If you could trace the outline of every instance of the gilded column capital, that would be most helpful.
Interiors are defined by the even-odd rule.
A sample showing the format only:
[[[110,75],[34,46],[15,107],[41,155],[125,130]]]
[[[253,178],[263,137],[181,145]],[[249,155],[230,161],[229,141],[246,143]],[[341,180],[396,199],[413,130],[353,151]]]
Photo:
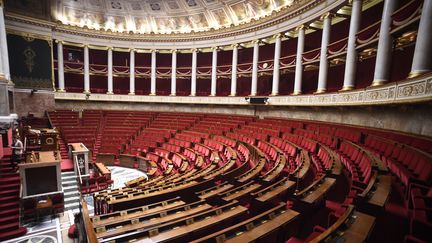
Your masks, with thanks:
[[[134,48],[130,48],[130,52],[133,53],[131,52],[136,52],[136,49]]]
[[[330,19],[334,17],[335,15],[336,14],[329,12],[328,12],[324,13],[324,14],[320,16],[320,20],[322,21],[327,18],[331,18]]]
[[[157,51],[158,50],[154,49],[149,50],[152,52],[150,53],[157,53]]]
[[[177,49],[173,49],[172,48],[171,53],[173,53],[173,54],[178,52],[178,50]]]
[[[234,48],[238,48],[239,44],[235,43],[236,44],[232,44],[231,46],[234,50]]]
[[[199,50],[196,48],[191,49],[192,52],[197,52]]]
[[[301,25],[295,28],[297,29],[295,29],[298,33],[298,31],[307,29],[308,27],[307,26],[302,24],[303,25]]]
[[[64,44],[64,41],[62,40],[55,40],[55,43],[60,44]],[[0,0],[0,1],[1,1],[2,0]]]
[[[108,46],[107,49],[107,50],[111,50],[112,52],[113,48],[112,46]]]
[[[278,33],[272,36],[274,37],[272,38],[277,39],[282,37],[282,34],[280,33]]]
[[[211,50],[214,51],[218,51],[219,47],[215,46],[216,47],[211,47]]]
[[[261,43],[260,42],[260,40],[253,40],[252,43],[253,45]]]

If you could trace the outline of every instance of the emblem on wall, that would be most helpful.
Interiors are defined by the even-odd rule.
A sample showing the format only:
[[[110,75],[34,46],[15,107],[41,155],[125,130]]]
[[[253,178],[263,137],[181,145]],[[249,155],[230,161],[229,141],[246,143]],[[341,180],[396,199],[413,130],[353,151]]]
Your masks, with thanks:
[[[33,71],[33,68],[35,64],[34,58],[35,60],[36,55],[35,51],[32,48],[28,47],[24,50],[24,52],[23,53],[25,57],[25,62],[27,69],[30,73]]]

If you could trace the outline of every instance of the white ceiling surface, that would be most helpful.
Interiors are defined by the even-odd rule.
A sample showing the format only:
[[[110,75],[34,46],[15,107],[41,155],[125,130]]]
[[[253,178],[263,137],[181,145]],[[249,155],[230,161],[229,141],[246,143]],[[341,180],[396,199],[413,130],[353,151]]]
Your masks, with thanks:
[[[110,30],[114,32],[155,33],[161,34],[198,32],[229,27],[241,24],[267,16],[274,12],[292,6],[295,0],[140,0],[59,0],[54,2],[53,11],[53,16],[64,24],[83,27],[85,26],[91,29]]]

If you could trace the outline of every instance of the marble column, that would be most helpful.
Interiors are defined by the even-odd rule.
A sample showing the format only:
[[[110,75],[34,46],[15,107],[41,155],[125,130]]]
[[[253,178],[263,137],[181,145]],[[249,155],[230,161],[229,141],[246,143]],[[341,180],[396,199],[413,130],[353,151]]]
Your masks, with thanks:
[[[152,50],[151,53],[151,91],[150,95],[156,95],[156,50]]]
[[[230,96],[236,96],[237,77],[237,68],[238,50],[238,44],[234,44],[233,46],[232,63],[231,83],[231,89]]]
[[[89,65],[89,50],[88,45],[84,45],[84,93],[90,93],[90,82]]]
[[[257,92],[258,71],[259,50],[259,42],[260,41],[257,40],[253,41],[253,58],[252,71],[251,90],[250,96],[255,96]]]
[[[169,95],[175,96],[176,94],[176,76],[177,58],[177,50],[172,50],[172,61],[171,78],[171,94]]]
[[[320,61],[319,70],[318,85],[316,93],[321,93],[325,92],[327,87],[328,69],[329,64],[328,61],[327,57],[328,47],[330,41],[331,27],[331,19],[332,17],[330,13],[325,13],[321,18],[323,22],[322,38],[321,42]]]
[[[432,0],[424,0],[422,10],[420,21],[417,34],[417,37],[414,54],[411,70],[409,77],[410,78],[416,77],[424,73],[428,72],[432,70],[432,64],[431,60],[432,52],[432,16]]]
[[[58,88],[57,92],[65,92],[64,73],[64,66],[63,47],[63,42],[61,41],[57,41],[57,56],[58,74]]]
[[[293,95],[297,95],[302,93],[302,84],[303,64],[302,66],[303,58],[304,46],[305,32],[305,28],[303,25],[299,27],[298,26],[297,31],[298,31],[297,44],[296,64],[295,71],[295,77],[294,90]]]
[[[216,91],[217,73],[217,51],[218,51],[217,47],[213,47],[212,50],[212,66],[211,83],[211,91],[210,96],[214,96],[216,95]]]
[[[134,95],[135,93],[135,51],[136,50],[132,49],[130,51],[130,88],[129,95]]]
[[[357,32],[359,31],[361,18],[362,6],[362,0],[352,0],[352,9],[350,22],[350,26],[348,40],[345,68],[344,78],[344,82],[342,90],[352,90],[355,86],[355,82],[357,59],[357,53],[355,49],[356,47]]]
[[[281,43],[281,34],[277,34],[276,36],[275,34],[275,43],[274,58],[274,62],[272,86],[272,91],[271,95],[278,95],[279,91],[280,71],[280,63]]]
[[[113,94],[113,56],[112,47],[108,47],[108,90],[107,94]]]
[[[389,80],[391,63],[392,51],[392,38],[390,33],[392,17],[391,16],[396,9],[398,4],[398,0],[385,0],[384,5],[380,26],[379,39],[376,60],[375,64],[374,77],[373,81],[372,86],[380,85],[385,83]]]
[[[9,81],[11,80],[10,73],[9,60],[7,42],[7,37],[5,25],[4,16],[4,4],[2,0],[0,3],[0,45],[1,59],[2,63],[3,73],[6,79]]]
[[[191,92],[190,96],[195,96],[196,94],[196,87],[197,69],[197,49],[193,49],[192,52],[192,58],[191,83]]]

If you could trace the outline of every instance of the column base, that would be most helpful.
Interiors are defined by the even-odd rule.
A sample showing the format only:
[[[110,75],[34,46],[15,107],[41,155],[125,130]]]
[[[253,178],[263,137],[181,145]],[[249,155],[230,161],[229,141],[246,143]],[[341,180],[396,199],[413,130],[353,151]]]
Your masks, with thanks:
[[[109,91],[105,94],[111,95],[115,94],[111,91]]]
[[[168,96],[176,96],[176,93],[172,93]]]
[[[195,97],[197,95],[195,94],[190,94],[189,96]]]
[[[210,94],[209,96],[213,97],[217,96],[215,94]]]
[[[61,93],[63,93],[67,91],[64,89],[57,89],[56,92]]]
[[[416,71],[412,71],[409,73],[407,78],[410,79],[415,78],[422,75],[423,74],[429,72],[426,70],[414,70]]]
[[[278,94],[278,92],[274,93],[271,93],[270,96],[277,96]]]
[[[148,94],[151,96],[155,96],[157,94],[153,93]]]
[[[235,92],[234,94],[229,94],[230,97],[232,97],[236,96]]]
[[[135,93],[133,92],[129,92],[128,95],[135,95]]]
[[[88,90],[84,90],[83,93],[85,94],[89,94],[92,93]]]
[[[338,91],[350,91],[354,89],[354,86],[342,86],[344,87],[340,90]]]
[[[371,87],[380,86],[386,83],[388,81],[386,80],[374,80],[370,86]]]
[[[326,92],[326,89],[324,88],[320,89],[317,89],[316,93],[315,91],[314,94],[322,94]]]
[[[256,96],[256,93],[252,93],[248,96]]]
[[[295,91],[291,94],[294,95],[301,95],[302,93],[302,91],[298,90],[296,91]]]

